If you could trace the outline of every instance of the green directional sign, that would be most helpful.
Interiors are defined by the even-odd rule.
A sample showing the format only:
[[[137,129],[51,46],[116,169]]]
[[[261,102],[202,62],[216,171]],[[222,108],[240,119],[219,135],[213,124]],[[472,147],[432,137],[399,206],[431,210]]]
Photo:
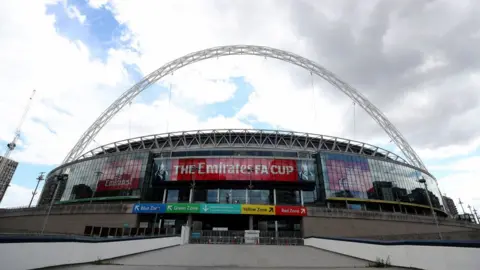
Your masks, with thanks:
[[[239,204],[201,204],[200,207],[200,213],[205,214],[241,214],[241,205]]]
[[[172,203],[170,204],[166,204],[166,209],[165,213],[200,213],[200,204],[179,203]]]

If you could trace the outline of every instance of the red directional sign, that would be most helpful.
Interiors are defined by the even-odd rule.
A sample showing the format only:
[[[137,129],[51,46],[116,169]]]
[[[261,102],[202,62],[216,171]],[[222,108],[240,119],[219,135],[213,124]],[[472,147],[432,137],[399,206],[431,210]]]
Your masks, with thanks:
[[[301,206],[276,206],[275,213],[276,215],[291,216],[307,216],[307,210],[305,207]]]

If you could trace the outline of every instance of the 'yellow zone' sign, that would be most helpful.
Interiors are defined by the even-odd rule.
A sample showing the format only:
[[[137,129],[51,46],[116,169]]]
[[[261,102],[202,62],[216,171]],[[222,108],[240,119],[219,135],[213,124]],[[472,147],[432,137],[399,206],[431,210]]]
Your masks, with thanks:
[[[241,214],[258,215],[275,215],[275,208],[274,206],[262,205],[256,205],[246,204],[242,204],[241,207]]]

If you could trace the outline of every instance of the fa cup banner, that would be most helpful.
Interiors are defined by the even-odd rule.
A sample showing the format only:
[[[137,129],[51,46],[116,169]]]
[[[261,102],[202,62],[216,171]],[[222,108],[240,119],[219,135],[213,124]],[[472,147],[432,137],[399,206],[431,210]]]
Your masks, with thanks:
[[[253,158],[188,158],[184,159],[159,159],[155,160],[155,181],[205,181],[210,180],[214,181],[231,180],[276,181],[292,182],[300,180],[314,180],[313,161],[304,161],[285,159]]]

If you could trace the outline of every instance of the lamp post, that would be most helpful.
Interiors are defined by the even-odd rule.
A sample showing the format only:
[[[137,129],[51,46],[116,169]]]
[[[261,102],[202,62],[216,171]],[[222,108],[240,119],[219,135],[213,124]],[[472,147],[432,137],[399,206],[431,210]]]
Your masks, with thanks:
[[[190,167],[190,171],[192,174],[192,182],[190,186],[190,190],[189,203],[193,203],[194,199],[195,185],[196,187],[195,176],[198,169],[195,165],[192,165],[191,169]]]
[[[42,227],[41,234],[43,234],[47,225],[49,216],[57,194],[59,187],[62,181],[67,181],[68,179],[68,174],[61,174],[55,176],[56,186],[55,191],[52,198],[49,206],[48,211],[44,219],[44,222]]]
[[[45,172],[41,172],[39,176],[35,179],[37,179],[37,183],[35,188],[33,192],[32,193],[32,197],[28,207],[30,208],[32,204],[34,198],[37,193],[37,190],[40,182],[44,180],[44,179],[43,175],[44,177]]]
[[[429,192],[426,181],[423,177],[422,179],[419,179],[418,182],[424,184],[426,195],[427,193],[427,198],[431,211],[439,236],[440,240],[444,239],[443,238],[441,232],[439,228],[439,226],[438,222],[437,217],[432,204],[431,201],[430,197]]]

